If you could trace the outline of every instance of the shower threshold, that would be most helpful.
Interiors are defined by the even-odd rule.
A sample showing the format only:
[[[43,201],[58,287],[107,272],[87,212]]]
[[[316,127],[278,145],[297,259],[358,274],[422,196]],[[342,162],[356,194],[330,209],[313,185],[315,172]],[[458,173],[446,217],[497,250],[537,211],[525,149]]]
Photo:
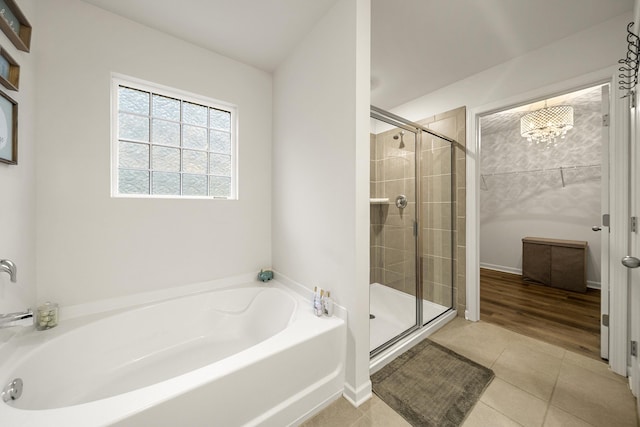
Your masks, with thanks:
[[[370,288],[370,315],[374,316],[370,321],[370,352],[415,325],[415,312],[416,308],[415,297],[379,283],[371,283]],[[423,324],[447,312],[450,308],[423,299]]]

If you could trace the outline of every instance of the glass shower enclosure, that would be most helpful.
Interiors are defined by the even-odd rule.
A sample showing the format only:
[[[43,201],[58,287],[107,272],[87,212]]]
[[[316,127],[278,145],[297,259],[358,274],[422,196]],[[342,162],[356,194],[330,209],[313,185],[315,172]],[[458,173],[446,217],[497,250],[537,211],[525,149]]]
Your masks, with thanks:
[[[455,222],[453,177],[455,172],[454,141],[427,128],[371,105],[370,148],[370,356],[375,356],[454,308],[454,231]]]

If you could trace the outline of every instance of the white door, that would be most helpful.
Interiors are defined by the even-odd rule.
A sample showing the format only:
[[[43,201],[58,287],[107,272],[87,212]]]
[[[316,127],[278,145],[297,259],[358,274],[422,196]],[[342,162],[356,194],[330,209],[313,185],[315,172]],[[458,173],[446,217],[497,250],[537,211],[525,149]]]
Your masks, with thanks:
[[[609,360],[609,324],[608,320],[609,314],[609,240],[610,232],[608,216],[609,216],[609,127],[608,123],[609,111],[609,85],[602,85],[602,113],[603,117],[602,138],[601,181],[601,205],[602,225],[593,230],[601,230],[601,330],[600,339],[601,358]]]
[[[631,185],[630,172],[631,160],[630,145],[630,131],[634,129],[630,122],[635,114],[630,114],[630,98],[626,96],[617,83],[618,78],[614,74],[610,88],[610,106],[611,116],[609,146],[609,206],[610,210],[609,245],[609,285],[608,290],[609,312],[609,352],[608,356],[609,364],[613,372],[623,376],[627,376],[629,363],[628,353],[630,333],[630,316],[629,269],[624,267],[621,263],[622,258],[629,254],[630,206]]]
[[[640,238],[638,230],[637,218],[640,214],[640,127],[640,114],[635,107],[631,116],[631,141],[629,161],[630,195],[629,211],[631,220],[629,242],[629,254],[622,261],[629,271],[629,293],[630,337],[631,385],[634,396],[640,396],[640,360],[637,347],[640,340],[640,267]]]

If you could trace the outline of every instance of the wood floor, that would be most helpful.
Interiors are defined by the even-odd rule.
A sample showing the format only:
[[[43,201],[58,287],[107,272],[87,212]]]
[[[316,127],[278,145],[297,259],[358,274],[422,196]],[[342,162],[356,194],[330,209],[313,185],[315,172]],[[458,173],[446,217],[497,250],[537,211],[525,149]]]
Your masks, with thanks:
[[[588,289],[585,294],[558,289],[524,280],[522,276],[485,269],[480,269],[480,294],[481,320],[498,325],[527,336],[535,338],[596,359],[600,360],[600,290]]]

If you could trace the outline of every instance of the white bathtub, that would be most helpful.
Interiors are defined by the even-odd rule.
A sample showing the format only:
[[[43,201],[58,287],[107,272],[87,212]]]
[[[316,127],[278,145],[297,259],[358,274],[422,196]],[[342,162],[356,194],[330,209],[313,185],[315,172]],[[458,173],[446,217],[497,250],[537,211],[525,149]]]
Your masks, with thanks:
[[[273,280],[268,285],[244,284],[203,292],[129,309],[108,315],[88,316],[71,319],[48,331],[18,334],[0,349],[0,388],[17,377],[24,381],[23,395],[17,400],[0,404],[0,425],[37,427],[42,426],[222,426],[263,425],[284,426],[298,423],[341,393],[343,389],[346,325],[340,317],[318,318],[313,315],[310,302]]]

